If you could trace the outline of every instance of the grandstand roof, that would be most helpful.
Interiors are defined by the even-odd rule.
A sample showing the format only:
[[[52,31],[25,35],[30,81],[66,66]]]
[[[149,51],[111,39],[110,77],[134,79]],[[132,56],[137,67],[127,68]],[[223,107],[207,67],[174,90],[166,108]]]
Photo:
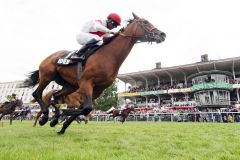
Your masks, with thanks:
[[[155,79],[155,81],[159,79],[162,82],[169,82],[170,77],[179,81],[184,79],[184,77],[189,77],[189,76],[194,74],[199,73],[206,71],[216,70],[227,71],[235,74],[236,75],[240,75],[240,57],[234,57],[230,58],[215,60],[211,60],[204,62],[198,62],[190,64],[181,65],[177,66],[169,67],[156,68],[151,70],[140,71],[136,72],[121,74],[119,74],[117,78],[126,83],[133,83],[136,81],[144,81],[148,80]]]

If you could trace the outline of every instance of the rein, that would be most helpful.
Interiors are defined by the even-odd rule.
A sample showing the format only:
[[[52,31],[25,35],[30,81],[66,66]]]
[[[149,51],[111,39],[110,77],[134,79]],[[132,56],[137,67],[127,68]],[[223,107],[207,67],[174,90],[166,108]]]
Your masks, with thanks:
[[[149,22],[148,24],[144,24],[144,21],[139,20],[135,22],[139,25],[140,25],[140,26],[144,31],[144,35],[127,35],[121,32],[118,33],[120,36],[128,38],[134,38],[139,40],[141,40],[135,43],[140,43],[148,41],[148,42],[152,42],[151,39],[153,39],[155,35],[156,34],[152,31],[156,29],[155,27],[151,27],[149,30],[148,26],[149,28]],[[135,31],[136,33],[137,29],[137,27]]]

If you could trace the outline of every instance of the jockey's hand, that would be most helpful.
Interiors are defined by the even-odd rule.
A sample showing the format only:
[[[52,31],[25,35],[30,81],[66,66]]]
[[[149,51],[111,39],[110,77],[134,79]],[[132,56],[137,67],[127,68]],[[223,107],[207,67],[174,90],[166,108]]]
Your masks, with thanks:
[[[114,35],[118,34],[118,32],[114,32],[113,31],[109,32],[109,34],[113,34]]]
[[[103,41],[104,43],[108,43],[110,41],[111,37],[103,37]]]

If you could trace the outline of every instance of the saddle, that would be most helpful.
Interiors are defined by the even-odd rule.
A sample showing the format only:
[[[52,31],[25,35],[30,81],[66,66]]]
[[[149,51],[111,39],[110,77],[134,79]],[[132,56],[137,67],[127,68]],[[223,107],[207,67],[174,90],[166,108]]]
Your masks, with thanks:
[[[88,58],[97,50],[103,46],[94,45],[92,46],[85,46],[88,48],[84,51],[86,52],[80,52],[80,53],[79,55],[78,50],[70,51],[66,51],[66,52],[63,56],[58,59],[56,63],[59,65],[63,65],[64,66],[77,63],[78,62],[83,63],[81,64],[85,64]]]
[[[95,44],[99,41],[94,41],[87,44],[82,48],[80,50],[76,50],[71,52],[67,51],[63,56],[58,59],[57,60],[56,64],[59,65],[63,66],[67,66],[72,65],[77,63],[77,79],[79,80],[81,76],[82,69],[86,62],[88,58],[100,48],[109,43],[117,36],[114,36],[106,40],[105,42],[104,40],[104,44],[100,46]]]
[[[83,66],[84,65],[89,57],[93,54],[100,48],[101,48],[105,45],[109,44],[116,36],[112,36],[112,37],[105,38],[104,41],[103,45],[97,45],[95,44],[99,41],[93,41],[86,44],[82,49],[78,50],[70,51],[66,51],[66,53],[61,57],[57,60],[56,64],[59,65],[66,66],[80,62]]]

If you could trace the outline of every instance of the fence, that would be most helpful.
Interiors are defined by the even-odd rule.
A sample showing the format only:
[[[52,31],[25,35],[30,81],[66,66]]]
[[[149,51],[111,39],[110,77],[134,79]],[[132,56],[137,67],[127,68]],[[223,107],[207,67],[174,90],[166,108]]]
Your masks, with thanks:
[[[188,113],[153,113],[135,114],[131,114],[127,117],[126,121],[148,121],[161,122],[165,121],[176,122],[227,122],[240,122],[240,112],[190,112]],[[121,117],[117,117],[113,119],[110,114],[93,114],[92,113],[93,117],[90,121],[116,121],[121,120]],[[29,120],[33,120],[35,116],[29,115],[28,115],[26,119]],[[9,119],[9,116],[5,116],[4,115],[3,120],[5,120]]]
[[[155,113],[135,114],[129,114],[127,121],[152,121],[159,122],[163,121],[178,122],[239,122],[240,120],[240,112],[194,112],[190,112],[188,113]],[[94,121],[110,121],[114,120],[109,114],[93,114],[94,116],[95,117],[91,120]],[[117,117],[115,120],[120,120],[121,118],[122,117]]]

